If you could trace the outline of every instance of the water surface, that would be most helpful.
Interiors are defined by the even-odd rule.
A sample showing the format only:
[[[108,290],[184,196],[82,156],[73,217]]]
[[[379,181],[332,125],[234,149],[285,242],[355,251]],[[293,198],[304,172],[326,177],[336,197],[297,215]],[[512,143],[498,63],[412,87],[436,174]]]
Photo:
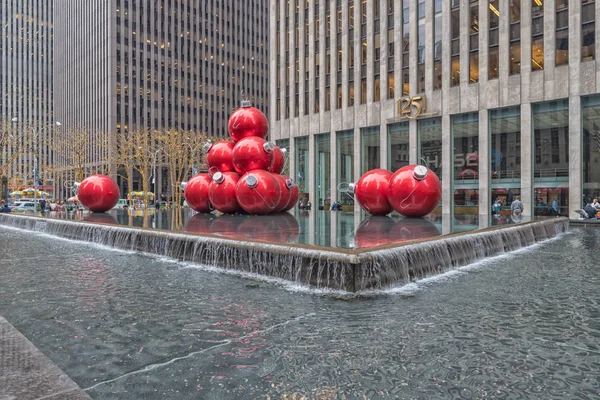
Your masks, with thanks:
[[[303,289],[299,291],[290,286],[252,281],[198,267],[0,227],[0,313],[95,399],[265,399],[269,398],[308,399],[433,399],[440,398],[591,399],[600,397],[600,268],[597,261],[600,250],[600,231],[576,230],[553,241],[513,255],[496,258],[429,281],[424,281],[372,297],[343,301]]]

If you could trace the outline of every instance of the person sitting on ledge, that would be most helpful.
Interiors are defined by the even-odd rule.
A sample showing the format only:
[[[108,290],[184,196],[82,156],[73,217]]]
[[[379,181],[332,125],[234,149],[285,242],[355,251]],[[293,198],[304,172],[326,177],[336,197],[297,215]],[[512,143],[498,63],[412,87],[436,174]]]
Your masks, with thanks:
[[[10,213],[11,211],[10,207],[3,201],[2,202],[1,208],[0,212],[5,213]]]
[[[597,214],[598,212],[593,205],[594,204],[588,203],[584,208],[584,209],[574,211],[576,212],[584,218],[582,219],[597,219]]]

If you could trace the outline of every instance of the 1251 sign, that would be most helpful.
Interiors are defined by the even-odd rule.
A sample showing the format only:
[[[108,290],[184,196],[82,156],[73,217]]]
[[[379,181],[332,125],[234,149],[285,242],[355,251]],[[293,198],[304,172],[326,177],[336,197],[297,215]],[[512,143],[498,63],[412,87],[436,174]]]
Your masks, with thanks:
[[[414,119],[422,115],[426,110],[426,96],[420,96],[410,97],[406,96],[399,99],[397,103],[397,113],[401,116],[411,119]]]

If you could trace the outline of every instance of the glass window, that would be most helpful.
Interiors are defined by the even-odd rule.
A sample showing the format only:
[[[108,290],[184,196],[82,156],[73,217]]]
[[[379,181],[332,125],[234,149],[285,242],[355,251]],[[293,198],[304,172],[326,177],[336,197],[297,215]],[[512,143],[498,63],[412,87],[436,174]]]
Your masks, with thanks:
[[[432,119],[418,120],[418,150],[419,158],[418,163],[425,165],[434,172],[435,172],[439,179],[442,180],[442,134],[441,119],[437,118]]]
[[[532,71],[542,70],[544,65],[544,40],[543,35],[544,31],[543,4],[542,0],[532,0]]]
[[[582,61],[595,60],[595,0],[582,0]]]
[[[556,10],[556,17],[555,21],[556,29],[555,38],[556,42],[555,61],[556,65],[561,65],[568,64],[568,58],[569,48],[568,44],[569,40],[569,34],[568,25],[569,21],[568,6],[568,0],[557,0],[555,4]]]
[[[308,174],[310,169],[309,162],[309,140],[308,136],[295,138],[295,162],[296,174],[295,179],[299,189],[299,199],[305,199],[309,198],[310,192],[310,184]]]
[[[500,17],[498,0],[491,0],[489,6],[489,50],[488,73],[488,79],[494,79],[498,78],[499,74],[499,15]]]
[[[477,1],[471,1],[470,8],[470,43],[469,66],[469,79],[470,83],[474,83],[479,81],[479,62],[478,51],[479,39],[478,35],[479,31],[479,6]]]
[[[394,124],[388,125],[388,166],[390,171],[394,172],[403,167],[409,164],[409,126],[408,122],[403,122]]]
[[[409,58],[410,36],[410,27],[409,23],[410,19],[410,12],[409,8],[410,2],[409,0],[403,0],[403,33],[402,56],[402,75],[403,95],[409,95],[410,86],[409,71]]]
[[[453,194],[454,214],[456,218],[465,215],[478,215],[479,193],[479,156],[478,152],[479,148],[479,134],[478,113],[469,113],[451,117],[451,129],[453,141],[453,184]]]
[[[341,131],[337,133],[337,180],[338,184],[355,182],[353,173],[354,169],[354,130],[349,130],[347,131]],[[350,205],[354,203],[353,197],[338,193],[338,199],[341,203]]]
[[[363,174],[370,170],[380,168],[380,132],[379,125],[375,127],[365,128],[361,129],[361,174]]]
[[[500,222],[511,215],[510,205],[521,193],[521,140],[520,107],[512,107],[490,111],[490,156],[491,200],[492,222]]]
[[[330,134],[325,134],[315,135],[315,145],[316,167],[315,171],[316,177],[315,181],[316,187],[318,209],[324,209],[328,210],[331,203],[331,153]]]
[[[583,202],[582,207],[594,199],[600,198],[600,96],[594,96],[582,99],[583,113],[583,128],[582,159]]]
[[[534,153],[534,215],[538,216],[545,215],[568,215],[569,171],[569,113],[567,100],[549,102],[533,105]]]
[[[451,22],[451,86],[456,86],[460,85],[460,14],[459,1],[452,1]]]
[[[520,31],[521,5],[521,0],[510,0],[510,32],[509,37],[510,41],[509,50],[510,63],[509,61],[510,73],[511,75],[520,73],[521,63]]]

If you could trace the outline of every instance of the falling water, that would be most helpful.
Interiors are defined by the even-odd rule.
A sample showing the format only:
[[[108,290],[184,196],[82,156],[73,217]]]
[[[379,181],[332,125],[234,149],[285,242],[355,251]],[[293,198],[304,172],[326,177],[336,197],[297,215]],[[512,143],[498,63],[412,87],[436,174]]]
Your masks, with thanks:
[[[382,289],[438,274],[492,256],[516,250],[553,237],[568,230],[568,218],[557,218],[504,228],[453,236],[374,250],[338,251],[295,245],[282,245],[230,239],[212,236],[201,236],[87,223],[0,214],[0,224],[20,229],[39,232],[68,239],[85,241],[119,249],[147,253],[184,261],[279,278],[319,288],[323,287],[353,292],[369,289]]]

